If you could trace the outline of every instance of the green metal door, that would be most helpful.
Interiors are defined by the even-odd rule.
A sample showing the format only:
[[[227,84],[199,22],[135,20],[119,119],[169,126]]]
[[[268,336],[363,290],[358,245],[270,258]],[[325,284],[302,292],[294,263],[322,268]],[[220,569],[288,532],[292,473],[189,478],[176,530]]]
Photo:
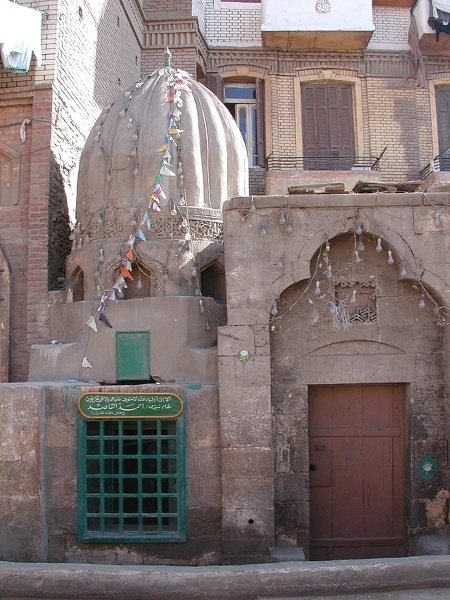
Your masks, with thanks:
[[[150,380],[151,376],[150,365],[150,331],[118,331],[116,334],[116,375],[117,381],[121,381]]]

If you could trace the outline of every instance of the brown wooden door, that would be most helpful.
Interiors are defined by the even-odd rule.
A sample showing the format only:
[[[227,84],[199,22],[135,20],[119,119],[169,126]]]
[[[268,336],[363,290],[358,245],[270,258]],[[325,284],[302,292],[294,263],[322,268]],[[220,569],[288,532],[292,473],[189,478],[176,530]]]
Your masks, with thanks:
[[[318,386],[311,388],[309,405],[310,471],[310,559],[323,560],[335,558],[361,558],[401,556],[405,554],[404,521],[404,390],[402,385],[373,385],[369,386]]]

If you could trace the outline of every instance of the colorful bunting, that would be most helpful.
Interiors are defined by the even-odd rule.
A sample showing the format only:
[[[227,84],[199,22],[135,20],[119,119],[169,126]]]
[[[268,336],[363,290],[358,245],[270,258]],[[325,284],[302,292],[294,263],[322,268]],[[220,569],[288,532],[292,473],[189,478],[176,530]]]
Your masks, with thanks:
[[[143,241],[147,241],[147,239],[141,229],[139,228],[136,233],[136,236]]]
[[[108,319],[107,318],[104,313],[102,313],[99,318],[107,327],[112,328],[112,326]]]
[[[133,278],[131,274],[127,268],[125,267],[127,266],[123,266],[121,271],[121,275],[124,277],[128,278],[131,280],[133,280]],[[125,281],[124,282],[125,284]]]
[[[90,362],[89,361],[86,356],[85,356],[82,361],[82,368],[92,368],[92,366]]]
[[[87,325],[96,332],[98,331],[96,322],[94,316],[92,316],[86,321],[86,325]]]

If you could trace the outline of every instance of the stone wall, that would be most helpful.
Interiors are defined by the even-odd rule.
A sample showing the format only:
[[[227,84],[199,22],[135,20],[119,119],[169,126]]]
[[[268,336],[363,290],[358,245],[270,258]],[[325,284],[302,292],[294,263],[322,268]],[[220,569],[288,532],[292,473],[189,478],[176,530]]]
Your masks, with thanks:
[[[0,410],[5,436],[0,459],[2,478],[2,516],[0,527],[2,541],[0,559],[8,561],[63,562],[125,564],[177,564],[204,565],[221,563],[221,487],[217,389],[213,386],[143,386],[103,388],[67,384],[63,385],[52,384],[32,385],[9,384],[0,388]],[[186,433],[187,525],[187,543],[108,544],[83,544],[77,541],[77,421],[78,417],[77,402],[80,395],[89,391],[138,392],[170,392],[179,395],[185,403]]]
[[[224,560],[232,562],[247,554],[250,560],[261,560],[272,544],[308,546],[309,526],[308,489],[308,394],[310,385],[344,384],[403,383],[406,391],[405,478],[406,521],[411,543],[415,534],[447,531],[448,521],[438,529],[426,512],[426,500],[437,496],[440,489],[448,489],[449,474],[445,448],[448,431],[448,359],[445,306],[448,301],[447,264],[442,258],[448,239],[448,213],[442,208],[443,227],[434,225],[435,205],[447,204],[447,195],[400,194],[379,196],[366,195],[265,197],[255,199],[256,213],[249,212],[251,199],[234,199],[224,207],[224,230],[227,273],[228,326],[220,330],[218,340],[221,419],[224,475],[236,481],[223,489],[224,515]],[[337,324],[329,310],[328,264],[332,267],[332,281],[358,273],[368,281],[375,281],[376,323],[350,323],[347,329]],[[353,231],[358,218],[363,224],[365,251],[360,253],[363,262],[355,264]],[[432,456],[438,471],[429,479],[420,475],[419,465],[424,456]],[[246,462],[253,467],[248,485],[238,482]],[[226,545],[226,539],[239,538],[239,546]],[[388,249],[393,253],[394,265],[387,265]],[[379,236],[383,245],[381,253],[374,251]],[[248,350],[249,361],[241,361],[241,350]],[[321,289],[319,296],[314,295],[317,280]],[[418,306],[423,291],[425,308]],[[286,224],[279,223],[282,210]],[[407,275],[399,275],[404,264]],[[328,239],[330,252],[324,250]]]

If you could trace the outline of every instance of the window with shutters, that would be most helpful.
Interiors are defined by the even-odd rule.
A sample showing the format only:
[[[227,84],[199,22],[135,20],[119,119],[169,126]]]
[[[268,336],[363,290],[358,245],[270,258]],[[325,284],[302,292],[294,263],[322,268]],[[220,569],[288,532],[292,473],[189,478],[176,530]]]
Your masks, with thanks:
[[[438,134],[439,154],[441,154],[439,167],[441,171],[450,171],[450,86],[436,86],[435,89],[437,126]]]
[[[243,137],[247,150],[249,166],[254,167],[258,166],[265,167],[264,119],[264,89],[263,80],[246,77],[222,79],[219,74],[208,74],[206,78],[207,87],[217,95],[224,103],[237,123]]]
[[[301,85],[302,119],[304,166],[305,170],[350,170],[355,162],[355,133],[353,113],[353,86],[349,84],[313,84]]]

